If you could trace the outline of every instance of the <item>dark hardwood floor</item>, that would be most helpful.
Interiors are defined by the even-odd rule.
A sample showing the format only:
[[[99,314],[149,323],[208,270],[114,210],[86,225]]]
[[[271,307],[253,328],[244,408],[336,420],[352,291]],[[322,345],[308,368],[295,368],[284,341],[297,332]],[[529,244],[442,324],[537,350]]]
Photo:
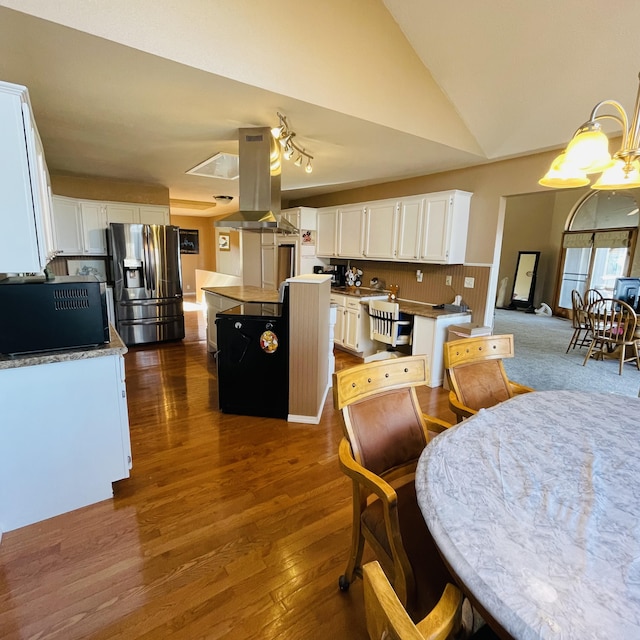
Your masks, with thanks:
[[[335,638],[366,639],[361,580],[354,583],[348,593],[340,593],[336,581],[345,568],[350,539],[350,485],[337,466],[337,448],[341,433],[340,417],[328,396],[320,425],[301,425],[279,420],[223,415],[218,410],[215,362],[205,349],[205,321],[199,311],[186,312],[187,338],[181,343],[132,348],[125,357],[133,460],[131,478],[115,483],[113,499],[5,534],[0,545],[0,637],[4,640],[101,640],[210,639]],[[453,422],[443,389],[421,389],[419,395],[424,411]],[[337,368],[358,363],[353,357],[337,351]],[[268,393],[275,380],[266,380],[262,389],[247,388],[247,394]]]

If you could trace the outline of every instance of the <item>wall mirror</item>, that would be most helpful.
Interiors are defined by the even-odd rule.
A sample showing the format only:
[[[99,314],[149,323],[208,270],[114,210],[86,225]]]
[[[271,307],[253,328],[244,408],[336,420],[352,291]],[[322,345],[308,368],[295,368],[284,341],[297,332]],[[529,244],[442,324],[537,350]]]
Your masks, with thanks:
[[[534,297],[537,271],[540,254],[539,250],[528,252],[520,251],[518,257],[514,279],[514,283],[512,291],[510,309],[523,308],[530,310],[534,310]]]

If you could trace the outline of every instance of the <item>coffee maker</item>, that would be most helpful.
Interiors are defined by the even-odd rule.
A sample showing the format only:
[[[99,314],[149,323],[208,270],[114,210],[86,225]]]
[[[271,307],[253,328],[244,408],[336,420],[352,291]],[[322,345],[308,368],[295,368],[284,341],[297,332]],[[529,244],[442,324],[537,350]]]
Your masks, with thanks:
[[[329,275],[331,276],[331,285],[335,287],[338,286],[345,286],[346,265],[319,265],[314,267],[314,273],[319,273]]]

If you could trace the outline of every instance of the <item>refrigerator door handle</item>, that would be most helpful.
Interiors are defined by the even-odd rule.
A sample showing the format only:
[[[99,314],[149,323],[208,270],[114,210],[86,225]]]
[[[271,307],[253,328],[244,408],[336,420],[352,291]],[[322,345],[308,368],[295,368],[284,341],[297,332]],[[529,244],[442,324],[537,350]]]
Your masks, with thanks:
[[[145,264],[144,268],[145,272],[146,288],[154,293],[156,290],[155,258],[152,252],[151,245],[152,241],[148,225],[143,225],[144,235],[144,240]]]

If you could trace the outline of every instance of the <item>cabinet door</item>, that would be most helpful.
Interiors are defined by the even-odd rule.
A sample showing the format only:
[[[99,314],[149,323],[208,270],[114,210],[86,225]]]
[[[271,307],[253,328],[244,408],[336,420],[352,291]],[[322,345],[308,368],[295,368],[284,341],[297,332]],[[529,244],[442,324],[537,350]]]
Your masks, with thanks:
[[[276,245],[261,245],[261,264],[262,280],[261,284],[262,288],[273,290],[277,288],[276,283]]]
[[[84,252],[89,255],[107,255],[106,236],[106,211],[102,204],[95,202],[80,202],[80,208],[82,221],[82,225]]]
[[[0,206],[0,223],[2,230],[0,234],[0,272],[39,272],[44,266],[39,244],[42,240],[38,237],[34,197],[31,181],[31,170],[36,168],[35,158],[31,157],[29,149],[35,149],[26,101],[20,88],[14,85],[0,83],[0,168],[0,192],[2,196],[2,206]]]
[[[54,223],[55,237],[55,243],[56,251],[62,255],[83,255],[82,229],[82,225],[80,208],[76,200],[59,197],[53,197],[53,204]]]
[[[147,224],[170,225],[170,215],[168,207],[160,206],[147,206],[139,206],[139,222],[143,224]]]
[[[384,259],[389,260],[394,259],[396,251],[397,219],[398,206],[396,202],[372,203],[366,207],[364,214],[364,248],[363,253],[364,257],[374,259]]]
[[[421,260],[440,263],[447,262],[448,256],[449,224],[449,213],[451,196],[448,194],[436,195],[425,197],[422,237]]]
[[[317,211],[317,255],[320,256],[332,257],[336,255],[336,236],[337,214],[337,209],[323,209]]]
[[[422,233],[422,229],[424,205],[424,198],[402,200],[399,206],[399,216],[396,259],[401,260],[418,260],[420,256],[420,240]]]
[[[344,316],[345,320],[344,333],[344,346],[358,352],[358,343],[359,311],[354,309],[346,308]]]
[[[121,204],[112,204],[108,203],[106,206],[107,219],[108,223],[140,223],[139,206]]]
[[[364,209],[362,205],[358,205],[351,207],[345,207],[338,210],[337,243],[337,256],[344,257],[360,258],[363,256],[362,251],[363,222],[364,216]]]

